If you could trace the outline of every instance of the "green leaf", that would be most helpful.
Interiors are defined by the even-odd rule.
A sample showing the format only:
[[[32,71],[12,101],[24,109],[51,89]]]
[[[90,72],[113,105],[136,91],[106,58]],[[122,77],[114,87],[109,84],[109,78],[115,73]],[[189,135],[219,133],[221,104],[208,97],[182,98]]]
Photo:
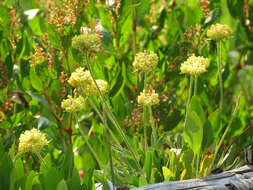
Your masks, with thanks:
[[[12,162],[9,156],[5,153],[2,156],[1,154],[0,163],[0,189],[3,190],[8,190],[10,186],[11,179],[11,175],[13,166]]]
[[[40,173],[42,174],[47,172],[52,166],[52,162],[50,154],[48,154],[43,158],[45,163],[46,164],[41,164],[40,167]]]
[[[214,140],[214,136],[212,128],[212,126],[209,119],[207,120],[206,121],[203,128],[203,136],[202,149],[203,151],[206,147],[207,148],[211,145]]]
[[[57,190],[68,190],[67,184],[66,183],[64,179],[63,179],[58,183],[57,188]]]
[[[45,190],[50,190],[57,189],[58,184],[62,179],[62,177],[59,172],[57,168],[52,168],[48,170],[44,175],[43,181],[45,188]]]
[[[110,14],[108,13],[108,9],[107,11],[104,7],[99,7],[98,9],[99,13],[99,17],[101,21],[102,26],[106,28],[107,30],[112,31],[112,25],[110,21]]]
[[[124,85],[125,85],[126,77],[126,67],[124,63],[122,63],[121,66],[120,70],[119,68],[118,71],[117,76],[110,82],[112,85],[111,89],[109,94],[110,94],[111,97],[114,97],[119,95],[123,89]]]
[[[42,35],[43,35],[43,33],[41,27],[41,21],[39,15],[35,16],[33,19],[29,19],[28,22],[29,25],[32,30],[35,34],[39,36]]]
[[[191,178],[192,176],[192,163],[194,155],[193,151],[189,149],[184,152],[183,153],[181,157],[183,164],[184,167],[187,171],[185,178]]]
[[[203,125],[201,120],[197,113],[194,111],[193,111],[189,113],[188,119],[186,122],[184,133],[184,138],[186,143],[187,142],[191,148],[193,150],[194,154],[199,154],[202,143],[203,135]]]
[[[33,184],[33,179],[35,178],[36,174],[36,172],[32,171],[31,171],[28,176],[26,180],[25,189],[26,190],[32,190]]]
[[[163,168],[162,166],[163,178],[164,176],[164,181],[168,181],[169,180],[172,175],[173,177],[173,172],[168,168],[164,166]]]
[[[211,114],[210,115],[208,118],[209,122],[210,120],[212,130],[213,132],[214,138],[216,139],[220,133],[221,129],[222,129],[221,120],[221,113],[219,109],[216,110],[216,111]]]
[[[93,175],[94,171],[93,169],[90,169],[86,171],[83,182],[83,186],[87,187],[85,189],[89,190],[93,190],[95,185],[94,183],[94,179]]]
[[[226,3],[227,1],[227,6],[229,11],[231,15],[232,16],[236,18],[240,18],[241,17],[243,13],[243,9],[244,3],[243,4],[241,0],[227,0]]]
[[[204,125],[203,138],[203,140],[202,149],[207,148],[215,141],[218,142],[218,137],[222,128],[221,121],[221,113],[219,109],[216,110],[216,111],[210,114]]]
[[[38,129],[41,130],[45,129],[53,125],[52,124],[46,117],[45,117],[41,115],[40,115],[38,119]]]
[[[142,174],[139,178],[139,186],[143,186],[148,185],[147,179],[146,181],[144,174],[143,176]]]
[[[189,113],[193,112],[194,110],[200,119],[201,121],[202,126],[203,125],[205,121],[205,117],[203,109],[201,105],[201,102],[198,96],[193,96],[190,103],[189,109]]]
[[[148,151],[145,156],[145,159],[143,171],[146,173],[147,179],[149,181],[151,176],[152,166],[152,153],[149,151]]]
[[[50,108],[47,102],[39,93],[28,91],[26,91],[27,94],[31,96],[31,98],[37,101],[42,104],[50,111]]]
[[[3,145],[1,135],[0,138],[0,155],[3,155],[4,153],[4,146]]]
[[[151,1],[149,0],[137,0],[136,2],[135,0],[136,8],[135,6],[136,15],[136,19],[138,19],[138,21],[142,19],[144,18],[142,17],[144,17],[146,13],[148,13],[151,3]]]
[[[33,88],[40,92],[43,90],[43,87],[40,81],[38,80],[40,80],[36,74],[36,71],[35,73],[33,66],[30,70],[30,80]]]
[[[71,178],[67,180],[67,184],[69,189],[80,190],[81,186],[81,182],[79,174],[77,169],[75,168],[74,167],[73,173]]]
[[[204,25],[205,26],[211,25],[212,24],[217,20],[220,18],[221,14],[221,10],[220,8],[216,8],[212,10],[208,15],[205,20]]]
[[[62,174],[66,180],[70,178],[71,178],[73,170],[74,165],[73,158],[73,154],[72,149],[69,145],[67,152],[64,155],[64,160],[61,166],[61,170],[60,170]]]
[[[23,163],[21,159],[22,158],[18,158],[15,162],[14,167],[15,169],[14,170],[15,174],[14,172],[15,178],[16,180],[17,178],[17,180],[25,176],[24,171]]]

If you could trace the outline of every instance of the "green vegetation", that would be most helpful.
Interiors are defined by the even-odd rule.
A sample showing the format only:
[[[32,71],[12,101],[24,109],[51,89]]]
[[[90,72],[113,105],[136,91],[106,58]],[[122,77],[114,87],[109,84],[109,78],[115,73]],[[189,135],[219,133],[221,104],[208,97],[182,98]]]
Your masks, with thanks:
[[[0,190],[16,189],[27,190],[95,190],[95,183],[101,183],[104,189],[112,190],[121,185],[132,188],[154,183],[203,177],[209,175],[217,168],[228,170],[245,164],[244,149],[253,145],[253,105],[253,1],[231,0],[108,0],[2,0],[0,6]]]

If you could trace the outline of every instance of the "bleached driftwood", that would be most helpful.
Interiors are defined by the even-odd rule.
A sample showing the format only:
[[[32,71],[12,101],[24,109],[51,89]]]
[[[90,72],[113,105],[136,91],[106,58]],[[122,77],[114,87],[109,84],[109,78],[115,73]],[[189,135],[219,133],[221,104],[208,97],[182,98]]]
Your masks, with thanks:
[[[208,176],[209,177],[194,179],[186,180],[160,183],[141,187],[132,189],[133,190],[253,190],[253,165],[248,165],[232,170]]]

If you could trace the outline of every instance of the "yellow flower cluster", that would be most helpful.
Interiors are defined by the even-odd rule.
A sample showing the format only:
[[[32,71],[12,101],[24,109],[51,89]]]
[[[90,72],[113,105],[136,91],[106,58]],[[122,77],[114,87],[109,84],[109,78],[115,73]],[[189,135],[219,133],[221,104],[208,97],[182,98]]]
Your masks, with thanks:
[[[72,47],[82,52],[86,51],[92,47],[94,47],[99,46],[101,42],[100,37],[100,35],[96,33],[85,33],[73,37],[72,42]]]
[[[207,36],[213,40],[217,40],[218,41],[228,37],[232,32],[232,30],[228,25],[216,24],[215,24],[210,27],[210,28],[207,32]]]
[[[87,83],[87,84],[83,86],[83,93],[88,96],[91,95],[99,96],[99,93],[96,86],[94,82],[92,80],[92,83]],[[96,80],[96,82],[102,94],[105,94],[107,89],[108,83],[106,81],[102,80]]]
[[[159,104],[159,95],[153,90],[149,92],[147,92],[144,90],[142,91],[138,97],[138,104],[141,104],[146,106],[150,106]]]
[[[84,71],[84,68],[79,67],[81,68],[76,69],[76,71],[72,73],[68,81],[69,84],[74,87],[78,87],[82,86],[86,83],[92,83],[92,79],[91,75],[89,71]]]
[[[71,86],[78,88],[86,95],[88,96],[90,95],[94,95],[99,96],[99,93],[93,80],[91,75],[89,71],[84,71],[84,68],[79,68],[74,72],[72,73],[68,81]],[[106,93],[107,88],[108,84],[106,81],[102,80],[96,80],[96,82],[102,94]]]
[[[152,70],[153,69],[154,69],[158,62],[158,58],[157,54],[156,54],[152,52],[151,52],[143,51],[145,52],[141,52],[137,54],[136,53],[135,59],[133,63],[134,68],[140,71],[147,72]]]
[[[45,134],[41,133],[38,129],[33,129],[31,130],[26,130],[24,134],[21,134],[20,138],[19,139],[19,144],[18,151],[21,153],[31,152],[37,154],[39,154],[41,150],[42,150],[44,146],[48,144],[48,142],[46,138]]]
[[[72,112],[70,113],[77,112],[81,111],[83,107],[84,99],[82,96],[80,96],[77,98],[73,98],[70,96],[68,96],[68,99],[63,100],[61,103],[61,107],[67,111],[68,112]]]
[[[195,75],[199,75],[207,71],[205,70],[209,67],[210,63],[208,59],[201,56],[195,56],[193,53],[193,55],[189,57],[186,61],[182,63],[180,68],[181,72],[181,73],[186,74]]]

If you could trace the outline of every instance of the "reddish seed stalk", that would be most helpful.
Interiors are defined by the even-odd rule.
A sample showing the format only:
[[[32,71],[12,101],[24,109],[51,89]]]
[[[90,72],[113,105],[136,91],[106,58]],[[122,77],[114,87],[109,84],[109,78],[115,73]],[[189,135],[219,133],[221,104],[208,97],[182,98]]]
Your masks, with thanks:
[[[65,130],[68,135],[69,141],[71,146],[72,144],[72,113],[70,113],[69,117],[68,128],[65,128]],[[71,71],[68,58],[68,48],[65,49],[67,50],[62,52],[64,52],[64,56],[66,61],[66,64],[68,69],[69,75],[71,75]],[[74,97],[74,88],[72,88],[72,97]]]

